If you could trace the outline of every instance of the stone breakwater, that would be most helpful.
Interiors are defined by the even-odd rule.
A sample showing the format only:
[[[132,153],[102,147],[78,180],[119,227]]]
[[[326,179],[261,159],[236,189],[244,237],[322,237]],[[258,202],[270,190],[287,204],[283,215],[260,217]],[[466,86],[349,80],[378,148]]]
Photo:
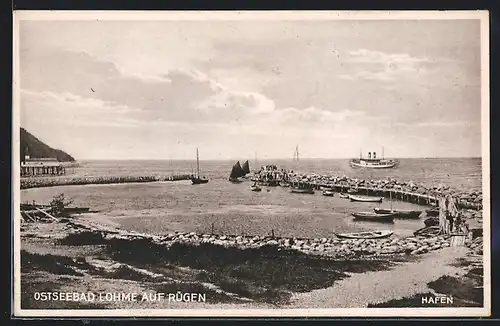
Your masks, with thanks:
[[[458,200],[458,204],[461,208],[478,210],[482,209],[483,195],[481,190],[475,190],[453,189],[449,186],[441,185],[428,186],[421,183],[416,183],[412,181],[399,181],[392,178],[373,180],[358,179],[345,176],[335,176],[308,174],[303,174],[287,173],[289,183],[305,183],[318,189],[322,187],[333,189],[340,192],[348,191],[362,195],[371,195],[389,197],[393,198],[425,205],[436,205],[438,197],[450,194]]]
[[[379,257],[386,256],[414,256],[442,249],[450,246],[450,238],[446,236],[394,238],[378,239],[356,239],[322,238],[309,239],[305,238],[281,238],[265,236],[244,236],[189,233],[176,232],[164,236],[143,234],[87,224],[70,221],[64,227],[65,231],[58,236],[54,234],[48,236],[63,239],[66,244],[101,244],[114,239],[127,240],[131,241],[138,240],[147,241],[152,245],[169,247],[177,243],[194,245],[211,244],[226,247],[236,247],[240,249],[257,248],[268,246],[274,246],[281,250],[296,250],[308,254],[321,255],[339,259]],[[466,245],[476,248],[481,242],[482,237],[473,241],[467,240]]]
[[[124,176],[78,177],[50,177],[28,178],[21,178],[21,189],[58,186],[73,185],[107,184],[137,183],[155,182],[189,180],[191,175],[183,174],[180,175],[162,176]]]

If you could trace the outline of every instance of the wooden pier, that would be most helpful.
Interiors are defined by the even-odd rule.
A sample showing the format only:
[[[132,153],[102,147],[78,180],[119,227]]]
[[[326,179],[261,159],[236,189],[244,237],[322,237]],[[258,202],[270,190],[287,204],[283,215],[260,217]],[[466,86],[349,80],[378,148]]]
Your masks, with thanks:
[[[21,162],[21,176],[24,177],[49,176],[56,176],[65,175],[66,172],[64,167],[61,162],[54,158],[32,158],[26,157],[24,161]]]
[[[301,183],[305,183],[310,185],[314,188],[318,190],[322,188],[328,188],[338,192],[345,192],[355,190],[355,193],[360,195],[384,197],[422,205],[432,206],[434,207],[438,206],[438,194],[421,193],[400,189],[394,189],[358,186],[327,182],[307,181],[300,181]],[[482,210],[482,203],[471,202],[466,199],[459,199],[458,204],[458,208],[477,210]]]

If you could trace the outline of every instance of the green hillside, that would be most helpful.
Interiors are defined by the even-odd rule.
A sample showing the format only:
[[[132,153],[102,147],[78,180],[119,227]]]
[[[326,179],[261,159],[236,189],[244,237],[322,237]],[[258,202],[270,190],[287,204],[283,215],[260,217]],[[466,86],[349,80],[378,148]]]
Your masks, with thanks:
[[[59,149],[55,149],[49,146],[31,134],[22,127],[20,130],[20,139],[21,161],[27,153],[32,158],[42,158],[53,157],[57,159],[62,162],[74,162],[75,160],[72,156]]]

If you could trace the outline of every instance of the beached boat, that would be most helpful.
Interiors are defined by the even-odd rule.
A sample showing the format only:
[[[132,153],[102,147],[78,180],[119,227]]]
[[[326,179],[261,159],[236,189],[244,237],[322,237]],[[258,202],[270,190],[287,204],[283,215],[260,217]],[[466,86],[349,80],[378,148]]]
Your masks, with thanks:
[[[417,210],[413,210],[395,209],[375,208],[374,207],[374,212],[378,214],[389,214],[393,213],[397,215],[395,216],[401,218],[414,219],[418,219],[423,211]]]
[[[198,148],[196,150],[197,167],[197,171],[196,175],[190,178],[192,182],[193,185],[204,184],[208,183],[209,180],[208,179],[204,177],[200,177],[199,159],[199,155]]]
[[[333,197],[335,192],[332,190],[323,190],[322,195],[324,196],[328,196]]]
[[[339,196],[340,198],[349,199],[350,196],[348,194],[340,193]]]
[[[394,168],[398,163],[397,161],[390,159],[386,159],[382,158],[382,159],[376,157],[376,152],[371,153],[370,151],[368,154],[369,158],[363,158],[361,153],[360,158],[356,159],[351,159],[350,162],[351,167],[356,168],[360,168],[381,169]]]
[[[239,161],[237,161],[233,166],[229,177],[229,181],[233,183],[240,183],[244,181],[239,178],[245,176],[245,174],[241,165]]]
[[[76,214],[81,213],[86,213],[90,211],[90,208],[88,207],[65,207],[63,210],[64,213]]]
[[[388,230],[385,230],[381,231],[373,231],[354,233],[335,233],[336,236],[340,238],[353,239],[377,239],[390,237],[393,233],[393,231]]]
[[[419,229],[413,233],[415,237],[416,236],[431,237],[439,235],[440,231],[440,227],[438,226],[426,226],[426,227]]]
[[[376,202],[381,203],[383,199],[383,197],[368,197],[353,195],[349,195],[349,199],[352,201],[359,202]]]
[[[430,217],[424,220],[424,225],[427,227],[434,226],[438,226],[439,224],[439,218],[435,217]]]
[[[34,204],[25,203],[21,203],[20,205],[20,209],[23,210],[36,210],[37,208],[44,209],[51,208],[51,206],[50,205]]]
[[[354,213],[350,214],[356,218],[354,219],[371,221],[378,222],[386,222],[390,223],[393,222],[394,218],[395,218],[396,214],[379,214],[371,212],[356,212]]]

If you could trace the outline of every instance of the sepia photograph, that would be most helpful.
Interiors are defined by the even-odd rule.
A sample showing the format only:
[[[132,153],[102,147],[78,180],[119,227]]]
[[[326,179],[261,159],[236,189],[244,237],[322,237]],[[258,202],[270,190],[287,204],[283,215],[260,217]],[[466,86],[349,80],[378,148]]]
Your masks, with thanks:
[[[16,316],[249,316],[490,316],[489,69],[489,19],[487,11],[340,12],[320,11],[133,12],[19,11],[14,12],[13,94],[14,302]]]

